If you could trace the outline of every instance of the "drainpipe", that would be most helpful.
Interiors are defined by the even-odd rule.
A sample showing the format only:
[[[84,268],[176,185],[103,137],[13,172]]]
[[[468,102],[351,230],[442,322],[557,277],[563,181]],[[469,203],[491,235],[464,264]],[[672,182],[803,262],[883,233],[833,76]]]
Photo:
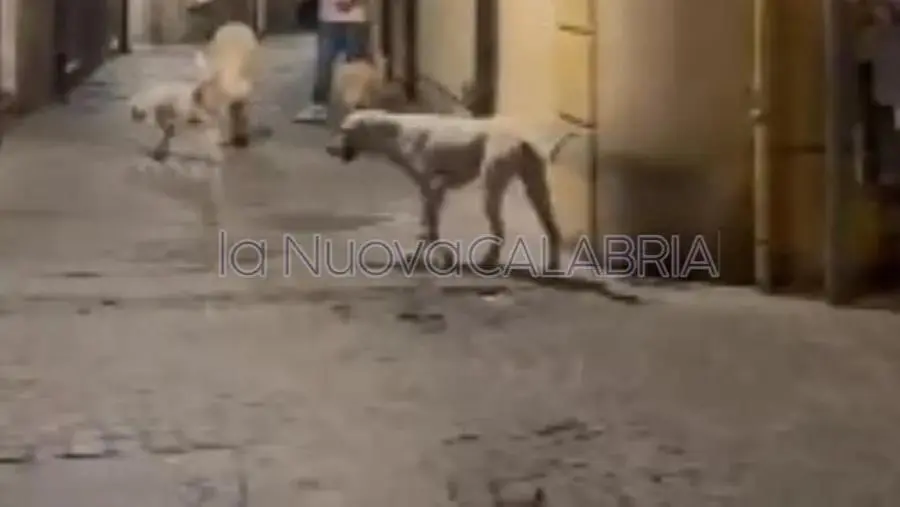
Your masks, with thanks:
[[[850,212],[850,197],[854,183],[850,163],[852,109],[849,107],[853,85],[851,78],[854,72],[854,61],[848,19],[849,14],[845,0],[823,0],[824,21],[826,129],[825,134],[826,154],[825,167],[826,171],[825,194],[825,232],[824,273],[826,298],[830,304],[844,304],[850,299],[849,262],[845,246],[849,238]]]
[[[589,71],[590,81],[594,85],[589,87],[589,105],[593,118],[593,135],[589,136],[587,146],[588,152],[588,177],[589,181],[588,198],[588,239],[595,252],[604,252],[599,228],[598,209],[599,203],[599,152],[600,148],[597,130],[598,116],[598,94],[597,83],[599,79],[599,46],[598,37],[599,23],[597,2],[588,2],[588,11],[593,29],[593,33],[589,50]]]
[[[405,0],[404,7],[405,59],[406,94],[408,100],[413,101],[417,99],[418,77],[418,56],[417,45],[418,17],[417,0]]]
[[[121,8],[120,31],[121,31],[119,43],[119,49],[120,53],[125,54],[131,53],[130,34],[129,20],[131,4],[131,0],[121,0]]]
[[[765,292],[771,292],[773,288],[771,257],[771,211],[772,207],[771,188],[771,149],[769,119],[770,97],[770,52],[771,0],[753,0],[753,70],[751,90],[753,98],[753,105],[750,113],[753,135],[753,180],[754,202],[754,276],[757,287]]]
[[[383,34],[384,30],[384,17],[383,13],[386,8],[385,4],[381,1],[369,2],[370,12],[370,23],[369,40],[367,43],[367,52],[372,59],[373,63],[377,65],[385,63],[384,38]],[[383,65],[379,70],[382,78],[387,78],[387,66]]]
[[[385,57],[387,65],[385,78],[392,81],[395,79],[394,65],[395,55],[393,39],[396,29],[393,23],[396,6],[396,2],[386,0],[381,2],[380,17],[379,22],[381,25],[381,39],[379,42],[381,50]]]

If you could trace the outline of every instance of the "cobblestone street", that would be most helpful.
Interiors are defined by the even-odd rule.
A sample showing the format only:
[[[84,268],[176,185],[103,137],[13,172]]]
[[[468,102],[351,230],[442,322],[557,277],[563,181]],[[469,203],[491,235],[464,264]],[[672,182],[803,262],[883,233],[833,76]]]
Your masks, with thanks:
[[[376,160],[343,166],[325,154],[326,131],[288,121],[310,92],[315,40],[305,36],[266,39],[266,75],[253,116],[274,134],[246,151],[229,153],[219,198],[211,198],[209,171],[152,165],[145,152],[157,133],[129,121],[127,98],[152,80],[192,76],[192,47],[143,50],[111,61],[73,95],[70,102],[34,113],[9,133],[0,149],[0,507],[285,507],[492,507],[488,483],[505,482],[501,495],[510,498],[517,488],[545,488],[551,507],[799,507],[900,506],[900,315],[881,311],[833,309],[817,302],[764,297],[746,289],[610,287],[609,293],[509,280],[317,277],[305,272],[261,278],[219,277],[219,236],[276,240],[287,232],[306,242],[318,233],[341,242],[374,238],[412,242],[417,230],[418,201],[413,188],[396,169]],[[451,196],[445,221],[448,237],[466,239],[485,232],[477,190]],[[506,204],[510,234],[537,238],[538,224],[515,190]],[[637,299],[610,297],[625,292]]]

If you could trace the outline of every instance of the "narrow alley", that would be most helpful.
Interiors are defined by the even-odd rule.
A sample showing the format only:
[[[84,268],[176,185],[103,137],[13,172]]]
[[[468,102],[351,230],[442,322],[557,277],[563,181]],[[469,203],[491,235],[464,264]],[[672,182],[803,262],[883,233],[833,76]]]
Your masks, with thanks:
[[[391,275],[380,278],[317,276],[305,272],[256,278],[220,274],[220,237],[267,239],[275,246],[286,232],[305,240],[322,233],[337,243],[375,238],[411,243],[417,231],[418,201],[411,183],[385,162],[370,161],[344,166],[325,154],[325,129],[289,123],[310,89],[316,40],[307,36],[267,37],[264,79],[253,118],[273,132],[246,151],[229,153],[218,197],[206,170],[186,155],[163,167],[145,156],[156,132],[130,122],[126,101],[151,81],[193,75],[193,48],[182,45],[142,51],[112,60],[73,94],[68,104],[51,106],[28,117],[7,135],[0,151],[0,507],[321,506],[403,507],[492,505],[488,484],[502,482],[501,495],[542,487],[553,507],[745,506],[750,507],[900,506],[900,315],[866,310],[839,310],[814,302],[765,297],[744,289],[610,286],[610,292],[633,294],[631,302],[598,291],[544,286],[517,280],[434,279]],[[470,238],[485,231],[476,195],[453,195],[445,221],[448,237]],[[514,194],[507,204],[510,233],[534,237],[539,229],[530,211]],[[273,247],[273,259],[288,254]]]

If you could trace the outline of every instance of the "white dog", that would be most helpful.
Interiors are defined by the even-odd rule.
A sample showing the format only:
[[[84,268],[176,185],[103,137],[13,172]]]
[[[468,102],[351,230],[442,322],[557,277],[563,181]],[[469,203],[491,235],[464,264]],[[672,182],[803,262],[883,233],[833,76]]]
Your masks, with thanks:
[[[221,122],[221,117],[227,114],[229,123],[228,134],[222,136],[224,140],[235,146],[242,147],[249,145],[249,122],[247,112],[248,104],[255,87],[259,49],[259,42],[252,28],[241,22],[230,22],[219,27],[204,50],[196,54],[196,63],[204,75],[202,80],[208,107],[217,111],[216,120]]]
[[[547,177],[548,167],[567,140],[575,136],[573,132],[552,136],[542,136],[522,125],[520,121],[498,117],[484,118],[459,117],[433,114],[395,114],[380,110],[359,110],[348,115],[327,152],[347,163],[353,161],[362,152],[382,153],[399,166],[419,187],[422,199],[421,238],[429,243],[438,240],[440,214],[447,190],[461,188],[481,178],[485,186],[485,212],[491,233],[502,242],[505,237],[505,226],[502,216],[502,201],[510,182],[517,177],[522,181],[529,199],[545,232],[551,249],[549,269],[558,269],[561,255],[561,234],[553,212]],[[494,244],[479,264],[488,267],[497,266],[502,244]]]
[[[158,84],[135,95],[131,100],[130,107],[132,120],[139,123],[151,120],[162,132],[162,140],[152,149],[151,156],[158,161],[164,161],[170,154],[171,142],[177,131],[184,128],[204,128],[209,144],[209,156],[214,161],[220,161],[222,157],[217,129],[213,119],[215,112],[208,105],[204,86],[190,83],[169,82]]]

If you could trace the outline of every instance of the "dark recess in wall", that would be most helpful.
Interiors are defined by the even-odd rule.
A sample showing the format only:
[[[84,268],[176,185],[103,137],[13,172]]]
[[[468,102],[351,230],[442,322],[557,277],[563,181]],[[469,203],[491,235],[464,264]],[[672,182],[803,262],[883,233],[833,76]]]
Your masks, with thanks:
[[[296,7],[296,26],[302,30],[316,30],[318,19],[318,12],[319,0],[315,0],[304,2]]]
[[[318,0],[267,0],[267,10],[266,31],[270,34],[284,34],[299,31],[315,30],[317,24]]]

